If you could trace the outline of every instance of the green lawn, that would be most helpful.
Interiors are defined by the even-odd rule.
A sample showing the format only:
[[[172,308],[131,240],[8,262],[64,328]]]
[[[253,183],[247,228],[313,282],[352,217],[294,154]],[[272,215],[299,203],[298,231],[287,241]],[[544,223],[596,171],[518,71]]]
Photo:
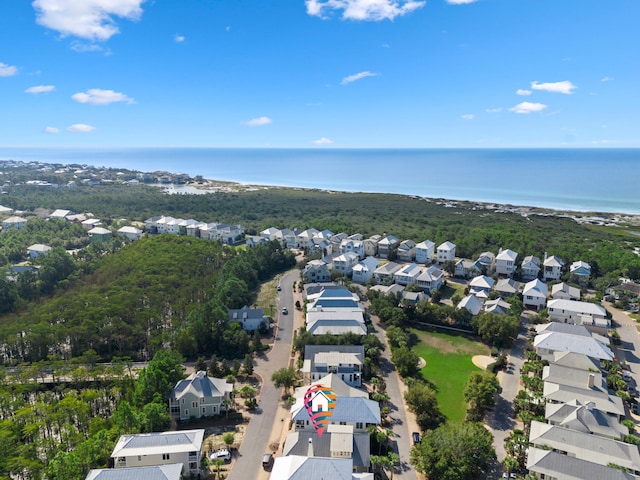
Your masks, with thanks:
[[[466,406],[463,396],[464,386],[471,373],[480,370],[473,365],[471,358],[475,355],[489,355],[489,349],[481,343],[460,335],[430,331],[411,329],[421,341],[412,349],[426,361],[426,365],[421,371],[423,377],[433,383],[437,390],[437,397],[440,410],[449,421],[464,421]]]

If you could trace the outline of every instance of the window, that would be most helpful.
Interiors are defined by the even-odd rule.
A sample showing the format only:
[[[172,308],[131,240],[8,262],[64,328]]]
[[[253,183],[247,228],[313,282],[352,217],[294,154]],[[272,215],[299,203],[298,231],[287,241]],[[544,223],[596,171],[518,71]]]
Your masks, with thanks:
[[[162,454],[162,460],[167,461],[165,460],[170,460],[170,454],[166,453]]]
[[[172,406],[171,409],[171,414],[175,415],[179,415],[180,413],[180,407],[178,406]]]
[[[204,403],[205,402],[205,398],[203,396],[200,400],[201,403]]]
[[[361,422],[357,422],[356,425],[356,429],[362,429],[364,428],[364,424]]]
[[[141,462],[142,458],[139,454],[137,457],[138,462]]]
[[[189,416],[189,410],[187,409],[185,409],[185,416]]]
[[[202,407],[202,414],[205,414],[206,412],[206,408],[204,407]]]
[[[192,470],[198,470],[198,466],[197,462],[190,462],[189,465],[189,469]]]
[[[304,428],[305,424],[304,420],[296,420],[296,428]]]
[[[198,402],[194,402],[196,401],[192,402],[192,406],[193,408],[197,408],[198,406]]]
[[[198,454],[199,453],[195,451],[191,451],[190,453],[189,451],[189,457],[190,461],[192,459],[196,459]]]

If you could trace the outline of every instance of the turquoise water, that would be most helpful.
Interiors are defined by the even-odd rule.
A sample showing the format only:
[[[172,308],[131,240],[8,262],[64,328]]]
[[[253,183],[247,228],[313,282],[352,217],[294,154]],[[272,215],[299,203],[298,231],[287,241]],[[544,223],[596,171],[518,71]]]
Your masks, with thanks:
[[[346,191],[375,192],[417,195],[426,197],[491,202],[569,210],[629,213],[640,214],[640,149],[228,149],[206,148],[0,148],[0,159],[33,160],[50,163],[76,163],[144,171],[162,170],[248,184],[276,185]]]

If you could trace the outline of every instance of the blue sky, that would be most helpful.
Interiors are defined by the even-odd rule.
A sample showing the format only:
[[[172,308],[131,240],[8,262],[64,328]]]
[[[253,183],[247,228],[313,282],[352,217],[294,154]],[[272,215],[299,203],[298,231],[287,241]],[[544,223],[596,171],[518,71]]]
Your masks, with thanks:
[[[634,0],[288,0],[13,0],[0,2],[0,146],[177,146],[256,147],[640,147],[638,131],[640,104],[640,1]]]

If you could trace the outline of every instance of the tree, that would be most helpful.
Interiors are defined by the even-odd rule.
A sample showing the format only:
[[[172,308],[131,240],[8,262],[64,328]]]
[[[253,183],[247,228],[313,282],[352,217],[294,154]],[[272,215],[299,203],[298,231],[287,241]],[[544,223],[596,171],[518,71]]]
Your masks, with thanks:
[[[429,479],[448,480],[471,480],[481,477],[480,473],[488,468],[492,460],[497,457],[492,446],[492,435],[479,423],[466,422],[464,423],[446,423],[433,430],[425,431],[421,443],[415,446],[411,452],[411,462],[419,472],[424,473]]]
[[[167,407],[158,395],[154,402],[145,405],[142,411],[147,432],[163,431],[168,427],[171,421],[171,418],[167,410]]]
[[[499,383],[495,375],[490,372],[487,371],[483,372],[474,372],[469,378],[465,386],[464,393],[464,397],[468,404],[467,421],[481,421],[484,415],[485,410],[495,405],[495,394],[499,391],[500,387]]]
[[[184,378],[184,368],[182,365],[183,359],[180,354],[175,351],[167,349],[158,351],[147,367],[141,370],[135,385],[135,403],[140,407],[153,402],[155,394],[159,394],[162,399],[166,399],[177,382]]]
[[[251,355],[252,354],[246,354],[243,362],[242,369],[243,371],[245,376],[250,376],[252,375],[254,370],[253,359]]]
[[[225,432],[223,436],[223,441],[227,447],[231,447],[233,444],[235,440],[235,436],[233,432]]]
[[[405,392],[404,397],[410,409],[416,416],[417,422],[421,429],[426,430],[435,428],[441,423],[443,419],[438,407],[435,391],[429,386],[422,382],[417,381],[409,386],[408,390]]]
[[[419,357],[415,352],[407,347],[401,347],[395,349],[392,354],[392,360],[398,372],[401,376],[406,378],[414,376],[418,371],[418,367]]]
[[[502,463],[503,467],[506,471],[507,475],[507,477],[510,477],[511,472],[517,469],[519,465],[519,464],[518,460],[513,457],[509,456],[504,459]]]
[[[509,315],[499,315],[488,313],[484,313],[473,318],[471,324],[476,330],[478,334],[484,341],[493,346],[499,347],[505,347],[510,346],[517,335],[519,325],[519,321],[517,317]]]
[[[285,387],[285,393],[297,383],[299,376],[298,370],[293,367],[286,367],[280,369],[273,373],[271,379],[277,388]]]

